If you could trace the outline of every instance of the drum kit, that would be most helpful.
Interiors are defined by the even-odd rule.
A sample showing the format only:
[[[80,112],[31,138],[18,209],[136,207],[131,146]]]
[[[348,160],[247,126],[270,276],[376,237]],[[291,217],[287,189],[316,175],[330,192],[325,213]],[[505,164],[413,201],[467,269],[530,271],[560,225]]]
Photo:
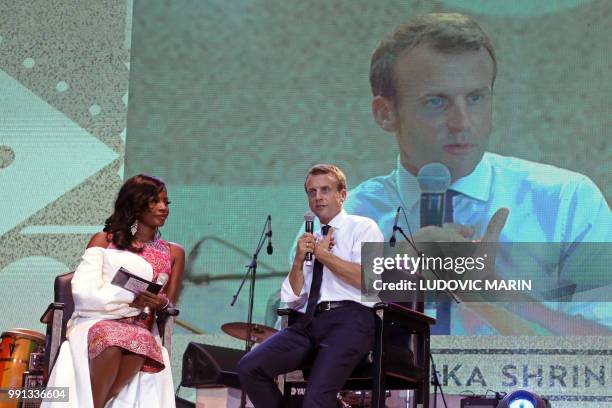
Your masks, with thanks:
[[[371,407],[371,391],[347,391],[339,393],[337,401],[338,408],[366,408]],[[236,322],[226,323],[221,326],[222,331],[235,338],[242,340],[246,340],[248,335],[248,323]],[[253,323],[251,326],[251,341],[254,343],[261,343],[277,332],[278,330],[264,325]]]
[[[31,388],[42,387],[44,379],[44,356],[45,336],[41,333],[27,329],[17,328],[6,331],[1,334],[0,353],[0,388],[5,389]],[[39,406],[39,403],[22,401],[11,401],[4,396],[0,396],[0,408],[27,408]]]
[[[36,388],[44,386],[44,357],[45,335],[29,329],[17,328],[7,330],[1,334],[0,353],[0,389]],[[371,406],[371,395],[369,391],[341,392],[338,397],[338,408],[365,408]],[[222,331],[237,339],[246,340],[249,329],[248,323],[236,322],[221,325]],[[261,343],[279,330],[260,324],[251,324],[251,339],[253,343]],[[0,396],[0,408],[31,408],[38,407],[40,403],[32,402],[8,401],[6,397]]]
[[[227,334],[238,339],[247,340],[249,323],[235,322],[223,324],[220,329]],[[260,343],[275,334],[278,330],[264,325],[253,323],[251,326],[251,341],[254,343]]]

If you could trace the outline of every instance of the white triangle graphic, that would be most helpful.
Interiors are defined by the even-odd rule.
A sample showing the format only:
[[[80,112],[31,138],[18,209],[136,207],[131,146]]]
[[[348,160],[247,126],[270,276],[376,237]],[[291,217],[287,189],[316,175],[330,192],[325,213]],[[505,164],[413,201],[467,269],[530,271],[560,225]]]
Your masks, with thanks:
[[[96,138],[0,69],[0,145],[8,146],[15,154],[15,159],[8,167],[0,169],[0,236],[81,183],[117,158],[117,154]]]

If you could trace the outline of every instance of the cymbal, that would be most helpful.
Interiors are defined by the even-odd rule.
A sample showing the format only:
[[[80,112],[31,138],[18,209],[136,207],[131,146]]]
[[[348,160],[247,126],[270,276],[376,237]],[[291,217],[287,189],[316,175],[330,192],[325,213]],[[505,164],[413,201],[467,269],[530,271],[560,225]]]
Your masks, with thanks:
[[[230,323],[226,323],[221,326],[222,331],[231,336],[242,340],[246,340],[247,334],[248,324],[240,322],[234,322]],[[255,324],[251,324],[251,340],[256,343],[262,342],[279,330],[264,325],[253,323]]]

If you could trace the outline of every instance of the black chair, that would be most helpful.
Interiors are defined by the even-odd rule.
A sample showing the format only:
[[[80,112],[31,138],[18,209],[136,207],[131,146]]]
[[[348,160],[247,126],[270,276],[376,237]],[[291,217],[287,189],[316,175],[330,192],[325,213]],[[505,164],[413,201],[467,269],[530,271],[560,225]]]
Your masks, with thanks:
[[[412,407],[429,407],[430,362],[430,325],[435,324],[435,319],[413,309],[392,302],[380,302],[373,307],[379,317],[376,321],[374,349],[358,365],[344,384],[343,390],[372,390],[372,408],[385,408],[386,390],[415,390]],[[300,385],[299,377],[290,372],[285,378],[283,388],[288,407],[292,405],[291,396]],[[295,321],[298,314],[292,309],[278,309],[279,315],[286,317],[286,322],[290,325]],[[304,381],[308,380],[308,367],[302,367]]]
[[[45,378],[47,378],[56,360],[61,344],[65,339],[67,323],[74,311],[74,303],[72,295],[71,281],[75,272],[70,272],[56,277],[54,284],[54,302],[50,304],[40,320],[43,323],[47,325],[46,335],[45,356],[46,369]],[[170,355],[171,351],[172,333],[175,317],[179,315],[179,310],[174,308],[169,308],[158,314],[157,321],[159,332],[162,338],[162,342]]]

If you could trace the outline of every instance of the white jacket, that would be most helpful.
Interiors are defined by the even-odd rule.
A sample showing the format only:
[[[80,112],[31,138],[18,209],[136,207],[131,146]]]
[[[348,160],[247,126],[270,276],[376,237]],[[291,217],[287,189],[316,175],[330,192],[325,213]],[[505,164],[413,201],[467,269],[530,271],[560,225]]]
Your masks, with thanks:
[[[153,279],[153,270],[151,265],[141,257],[129,251],[93,247],[86,250],[72,280],[72,290],[75,306],[75,310],[68,324],[67,339],[62,345],[56,362],[49,378],[48,387],[69,387],[69,403],[44,402],[40,408],[92,408],[93,404],[89,372],[88,349],[87,339],[90,327],[100,320],[115,319],[138,315],[141,310],[129,307],[129,303],[133,301],[133,294],[110,283],[117,270],[122,267],[137,275],[149,280]],[[174,408],[175,404],[170,362],[167,350],[162,346],[162,351],[165,367],[161,372],[152,374],[140,371],[129,384],[112,400],[107,404],[106,408]],[[157,332],[157,325],[153,325],[153,334],[161,345],[161,340]]]

